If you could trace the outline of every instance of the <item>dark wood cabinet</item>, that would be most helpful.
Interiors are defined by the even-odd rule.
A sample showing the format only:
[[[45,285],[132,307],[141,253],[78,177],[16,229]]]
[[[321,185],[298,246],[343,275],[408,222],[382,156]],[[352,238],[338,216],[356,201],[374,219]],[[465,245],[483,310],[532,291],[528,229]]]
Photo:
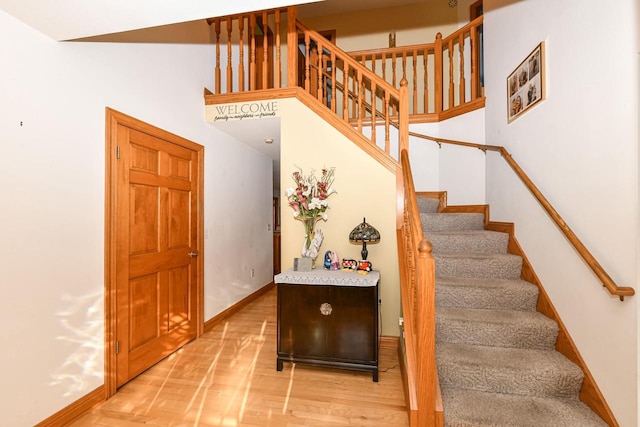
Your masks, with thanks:
[[[371,286],[350,286],[339,283],[348,283],[344,278],[353,278],[354,272],[324,272],[324,278],[329,274],[337,275],[331,278],[338,284],[326,285],[299,283],[278,283],[280,277],[276,276],[278,297],[277,310],[277,371],[282,370],[284,361],[367,371],[372,372],[374,382],[378,380],[378,276],[376,271]],[[313,271],[299,274],[301,281],[313,281],[313,276],[318,274]]]

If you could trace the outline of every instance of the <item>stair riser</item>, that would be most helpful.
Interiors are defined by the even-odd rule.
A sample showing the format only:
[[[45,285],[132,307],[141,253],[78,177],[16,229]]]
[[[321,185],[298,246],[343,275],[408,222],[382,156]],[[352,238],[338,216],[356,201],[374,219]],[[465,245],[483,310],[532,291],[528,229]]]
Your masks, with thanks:
[[[440,342],[511,348],[550,350],[554,349],[558,331],[557,325],[551,322],[527,324],[509,322],[505,323],[475,322],[465,321],[444,316],[436,316],[436,342]]]
[[[468,213],[422,213],[420,214],[422,226],[424,231],[449,231],[472,230],[484,230],[484,214]]]
[[[484,309],[501,309],[531,311],[535,310],[538,298],[538,289],[506,290],[499,288],[494,288],[488,289],[476,287],[449,286],[445,285],[436,285],[436,306],[441,307],[460,307]]]
[[[463,253],[494,254],[507,253],[508,242],[509,234],[497,233],[488,233],[485,235],[465,235],[443,234],[425,233],[426,237],[430,240],[433,248],[432,253]]]
[[[519,279],[521,274],[522,266],[522,258],[514,256],[495,258],[450,258],[442,255],[434,254],[435,264],[436,269],[435,273],[436,277],[453,277],[474,278],[497,279]]]
[[[438,374],[441,387],[445,388],[449,387],[475,390],[484,392],[501,393],[530,396],[575,398],[579,394],[583,379],[569,376],[566,372],[556,372],[552,373],[544,372],[498,369],[493,369],[487,366],[467,365],[458,364],[454,366],[438,360]]]

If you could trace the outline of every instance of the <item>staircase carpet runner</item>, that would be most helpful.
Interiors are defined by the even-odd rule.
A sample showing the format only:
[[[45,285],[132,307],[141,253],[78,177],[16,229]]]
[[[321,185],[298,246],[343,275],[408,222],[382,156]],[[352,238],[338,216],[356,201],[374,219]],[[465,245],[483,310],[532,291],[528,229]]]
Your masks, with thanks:
[[[507,253],[509,234],[484,230],[484,215],[476,213],[438,213],[438,199],[417,197],[424,232],[434,246],[432,252],[436,265],[436,355],[440,385],[442,389],[445,423],[449,427],[494,426],[577,426],[604,426],[608,425],[577,398],[585,376],[578,367],[555,349],[558,327],[554,321],[536,311],[538,287],[521,279],[522,258]]]

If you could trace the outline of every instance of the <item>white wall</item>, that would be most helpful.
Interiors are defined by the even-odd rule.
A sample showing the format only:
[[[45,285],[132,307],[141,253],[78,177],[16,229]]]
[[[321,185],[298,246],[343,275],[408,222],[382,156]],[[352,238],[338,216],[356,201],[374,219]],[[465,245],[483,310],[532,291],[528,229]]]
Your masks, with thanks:
[[[415,137],[410,137],[410,156],[415,187],[417,191],[447,191],[447,197],[448,205],[458,205],[485,204],[485,166],[486,156],[480,150],[443,143],[441,148],[434,142]],[[485,144],[485,112],[483,108],[464,115],[455,117],[438,123],[416,124],[410,125],[410,131],[429,136],[480,144]]]
[[[105,106],[109,106],[205,146],[205,226],[209,236],[205,243],[205,272],[206,318],[271,281],[271,233],[265,230],[271,219],[271,162],[204,123],[203,86],[211,86],[214,51],[207,46],[57,43],[0,11],[0,51],[3,55],[0,70],[0,137],[3,151],[0,161],[0,275],[3,293],[0,302],[0,335],[6,348],[0,356],[0,375],[5,391],[0,402],[3,426],[34,425],[103,384],[104,276],[104,246]],[[255,264],[256,277],[251,279],[246,269]]]
[[[397,257],[396,228],[396,175],[389,171],[303,104],[295,99],[279,100],[278,110],[281,115],[281,164],[282,270],[293,267],[293,258],[301,256],[300,251],[304,237],[304,226],[293,218],[293,209],[289,206],[284,193],[285,189],[294,185],[290,175],[300,166],[306,174],[313,168],[318,173],[322,167],[336,167],[334,187],[337,193],[329,198],[328,220],[319,222],[316,227],[323,231],[324,237],[318,261],[321,265],[325,251],[330,250],[336,251],[340,258],[360,259],[361,245],[349,244],[348,235],[361,222],[363,217],[381,233],[381,243],[367,246],[369,254],[368,258],[381,273],[380,288],[381,334],[391,336],[398,336],[398,318],[400,314],[399,276]]]
[[[534,1],[485,0],[486,116],[486,140],[488,144],[504,145],[573,230],[619,285],[638,288],[638,124],[637,105],[638,83],[636,1],[622,0],[614,5],[604,2],[538,0]],[[567,242],[497,154],[487,156],[487,200],[490,204],[492,220],[514,221],[518,238],[621,426],[637,426],[637,296],[620,301],[609,295]],[[507,125],[506,78],[540,41],[546,42],[547,99]]]

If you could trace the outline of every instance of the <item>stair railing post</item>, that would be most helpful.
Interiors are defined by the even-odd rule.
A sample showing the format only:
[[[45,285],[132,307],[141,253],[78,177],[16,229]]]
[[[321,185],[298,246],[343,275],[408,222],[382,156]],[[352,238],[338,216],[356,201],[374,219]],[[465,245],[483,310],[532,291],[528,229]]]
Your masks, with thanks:
[[[297,18],[297,6],[290,6],[287,10],[287,63],[287,87],[294,87],[298,85],[298,61],[297,57],[298,53],[297,30],[296,24]]]
[[[442,34],[438,33],[436,36],[434,52],[435,58],[434,56],[435,88],[435,108],[437,115],[443,111],[443,49]]]
[[[399,149],[398,158],[400,158],[400,153],[403,149],[409,151],[409,109],[408,105],[409,101],[408,94],[408,81],[404,78],[400,81],[399,98]]]

